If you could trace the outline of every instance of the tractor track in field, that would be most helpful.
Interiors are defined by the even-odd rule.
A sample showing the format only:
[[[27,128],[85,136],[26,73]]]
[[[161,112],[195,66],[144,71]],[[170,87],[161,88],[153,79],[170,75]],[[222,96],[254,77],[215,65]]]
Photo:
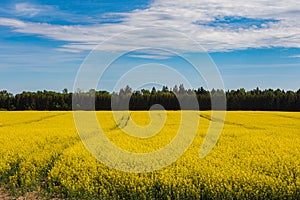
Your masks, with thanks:
[[[283,118],[293,119],[300,120],[300,117],[289,116],[278,114],[275,115]]]
[[[237,126],[242,127],[248,129],[253,129],[251,130],[255,129],[260,130],[265,130],[265,128],[262,128],[257,126],[247,125],[240,123],[231,122],[226,120],[225,121],[217,118],[212,118],[212,117],[200,114],[199,115],[200,117],[208,120],[212,122],[216,122],[223,123],[229,125]]]
[[[122,116],[122,118],[117,122],[115,126],[110,129],[111,130],[115,130],[119,128],[120,129],[121,129],[125,128],[128,124],[129,121],[131,117],[130,113],[129,116],[126,117]]]
[[[6,200],[13,199],[4,189],[4,187],[0,187],[0,199],[2,200]]]
[[[17,196],[19,197],[10,194],[7,192],[6,191],[4,187],[1,187],[0,190],[0,199],[3,200],[40,200],[45,199],[41,197],[36,193],[38,192],[28,192],[25,194],[21,196]]]
[[[3,200],[42,200],[46,199],[55,200],[65,200],[67,199],[57,198],[59,197],[51,198],[46,198],[38,194],[38,192],[34,191],[28,192],[20,196],[15,196],[6,191],[5,187],[3,186],[1,187],[0,188],[0,199]]]
[[[0,124],[0,128],[2,127],[6,127],[18,125],[25,124],[29,124],[43,121],[44,120],[45,120],[57,117],[58,116],[66,115],[68,113],[61,113],[59,114],[51,115],[39,118],[39,119],[30,120],[22,122],[13,123],[5,124]]]

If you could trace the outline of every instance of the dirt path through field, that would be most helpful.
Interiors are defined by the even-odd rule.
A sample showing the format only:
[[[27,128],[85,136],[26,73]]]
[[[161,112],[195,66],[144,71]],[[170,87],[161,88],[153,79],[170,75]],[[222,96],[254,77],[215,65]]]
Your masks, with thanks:
[[[3,200],[7,200],[11,199],[10,196],[3,191],[4,190],[1,186],[0,191],[0,199]]]
[[[38,200],[43,198],[37,197],[39,196],[35,193],[37,192],[29,192],[24,195],[17,198],[13,196],[12,196],[6,192],[5,191],[3,187],[1,187],[0,190],[0,199],[3,200]]]

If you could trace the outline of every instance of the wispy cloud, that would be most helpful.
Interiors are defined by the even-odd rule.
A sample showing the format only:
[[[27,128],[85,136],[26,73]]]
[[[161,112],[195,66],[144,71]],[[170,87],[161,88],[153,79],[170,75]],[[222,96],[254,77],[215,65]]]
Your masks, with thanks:
[[[250,48],[283,47],[293,47],[300,48],[300,21],[298,20],[300,16],[300,2],[296,0],[278,1],[263,0],[261,1],[250,1],[246,0],[234,1],[230,3],[226,0],[204,0],[199,2],[198,0],[190,0],[188,3],[184,0],[179,0],[175,2],[172,0],[158,0],[151,3],[148,8],[141,10],[137,10],[127,13],[116,13],[123,20],[119,23],[86,25],[57,25],[46,23],[39,23],[27,22],[16,19],[0,18],[0,25],[10,27],[16,32],[30,34],[34,34],[51,39],[71,42],[67,45],[62,46],[59,50],[71,51],[75,52],[79,51],[92,49],[97,44],[116,34],[123,33],[123,37],[128,39],[114,44],[107,44],[102,49],[117,50],[121,50],[143,46],[152,46],[154,45],[169,48],[176,48],[185,51],[194,52],[187,39],[176,34],[168,34],[160,35],[154,31],[143,35],[135,34],[126,31],[142,28],[153,27],[166,28],[179,31],[196,40],[208,51],[226,51]],[[18,9],[20,13],[34,16],[40,14],[43,8],[26,4],[21,4]]]
[[[15,10],[14,10],[16,15],[23,15],[31,17],[33,17],[40,13],[45,11],[49,11],[52,10],[52,7],[48,6],[39,6],[32,4],[24,2],[25,3],[16,3],[15,6]]]
[[[298,68],[300,67],[300,63],[284,63],[280,64],[280,63],[278,64],[245,64],[227,65],[223,66],[222,70],[223,69],[227,70],[228,69],[235,69],[233,70],[240,69],[245,69],[264,68],[274,69],[275,68]]]
[[[156,59],[161,60],[168,59],[172,57],[177,56],[174,52],[167,51],[163,49],[145,48],[141,48],[143,49],[137,49],[132,51],[126,54],[130,57],[138,58],[151,59]]]
[[[151,59],[155,59],[162,60],[170,58],[170,56],[161,55],[157,54],[156,55],[154,54],[132,54],[128,56],[136,58]]]
[[[59,52],[49,48],[45,47],[41,47],[33,44],[29,46],[25,44],[4,44],[2,43],[0,47],[0,61],[1,59],[0,68],[1,72],[5,73],[6,72],[43,72],[50,73],[55,72],[59,73],[68,72],[75,72],[78,65],[83,59],[87,55],[80,53],[82,54],[76,54],[65,52]]]
[[[289,58],[300,58],[300,54],[296,55],[289,56]]]
[[[30,2],[19,2],[21,3],[9,4],[4,4],[0,8],[0,12],[5,15],[1,15],[10,18],[16,19],[20,18],[28,20],[34,20],[35,22],[59,24],[67,24],[71,25],[82,24],[104,23],[115,22],[122,22],[116,14],[110,21],[109,18],[109,14],[102,15],[104,17],[95,16],[91,17],[87,12],[87,15],[76,13],[70,13],[65,10],[61,10],[58,5],[46,5],[38,4]]]

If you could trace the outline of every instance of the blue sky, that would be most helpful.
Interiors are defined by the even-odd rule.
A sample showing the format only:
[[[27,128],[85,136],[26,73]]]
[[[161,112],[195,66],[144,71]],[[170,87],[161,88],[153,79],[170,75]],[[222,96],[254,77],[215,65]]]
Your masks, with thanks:
[[[106,1],[100,0],[72,1],[62,0],[58,1],[50,0],[30,0],[26,1],[2,0],[0,8],[0,90],[5,89],[14,93],[23,91],[50,90],[60,91],[65,87],[72,90],[76,74],[87,55],[99,44],[98,49],[112,54],[121,51],[143,47],[158,47],[183,52],[189,57],[196,57],[203,53],[198,51],[185,39],[180,38],[177,34],[160,34],[150,31],[145,34],[135,34],[134,30],[142,28],[148,30],[154,27],[177,31],[197,42],[208,52],[220,72],[224,82],[225,89],[235,89],[243,87],[247,89],[259,88],[279,88],[287,90],[298,90],[300,86],[300,15],[300,3],[296,0],[291,0],[275,2],[268,0],[252,1],[240,0],[230,2],[226,0],[193,0],[189,1],[177,0],[140,1],[142,0]],[[194,87],[205,85],[203,81],[194,77],[194,73],[189,66],[165,52],[159,51],[140,51],[120,59],[104,75],[98,89],[112,90],[114,84],[126,70],[141,64],[150,63],[159,63],[170,66],[184,74]],[[111,37],[121,33],[126,40],[115,42],[108,41]],[[166,74],[158,74],[162,79],[167,78]]]

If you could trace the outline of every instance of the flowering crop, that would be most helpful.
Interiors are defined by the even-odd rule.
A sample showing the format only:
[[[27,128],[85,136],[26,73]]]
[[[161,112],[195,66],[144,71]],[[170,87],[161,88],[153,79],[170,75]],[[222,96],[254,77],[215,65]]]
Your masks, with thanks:
[[[200,119],[198,132],[193,142],[186,152],[174,163],[160,170],[147,173],[129,173],[116,170],[106,166],[91,155],[85,148],[77,134],[72,117],[72,112],[24,112],[0,112],[0,183],[11,186],[12,191],[17,190],[23,192],[35,190],[44,194],[57,195],[64,198],[85,199],[204,199],[254,199],[300,199],[300,113],[278,112],[251,112],[237,111],[227,112],[225,125],[220,138],[213,151],[203,159],[199,158],[199,151],[211,120],[211,111],[195,112]],[[98,120],[106,135],[114,144],[127,151],[141,153],[146,153],[162,148],[169,143],[176,134],[180,123],[180,111],[166,111],[166,119],[165,124],[158,134],[148,138],[136,138],[124,133],[120,127],[126,125],[126,118],[115,122],[111,112],[107,111],[97,112]],[[147,111],[131,111],[130,115],[135,123],[141,126],[146,126],[151,120]],[[155,111],[153,116],[160,117],[163,111]]]

